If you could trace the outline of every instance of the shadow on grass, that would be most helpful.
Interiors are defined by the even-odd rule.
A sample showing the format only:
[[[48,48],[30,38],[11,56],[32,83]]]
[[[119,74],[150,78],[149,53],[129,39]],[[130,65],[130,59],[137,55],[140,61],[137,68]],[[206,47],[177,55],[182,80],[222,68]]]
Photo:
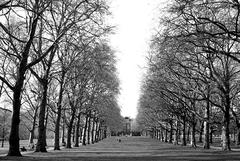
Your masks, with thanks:
[[[175,161],[187,161],[185,160],[194,161],[202,161],[209,160],[214,161],[233,160],[240,160],[240,156],[238,155],[225,156],[211,155],[198,156],[192,155],[182,155],[180,156],[154,156],[134,157],[116,157],[118,156],[110,157],[79,157],[75,156],[69,157],[54,158],[50,157],[51,158],[31,157],[26,156],[22,157],[0,157],[0,160],[7,161],[52,161],[97,161],[166,161],[170,160]]]
[[[102,156],[87,154],[86,152],[82,157],[80,154],[72,153],[68,153],[66,156],[63,152],[61,155],[61,152],[57,153],[33,153],[34,156],[12,157],[7,156],[3,157],[0,157],[0,160],[7,161],[61,161],[166,161],[170,160],[177,161],[183,161],[187,160],[192,161],[202,161],[209,160],[213,161],[234,160],[240,160],[240,154],[237,152],[233,152],[211,151],[212,152],[200,151],[202,152],[196,151],[197,152],[191,151],[177,152],[177,153],[169,151],[170,152],[163,153],[152,152],[151,155],[147,156],[123,156],[119,155],[110,156],[106,155]],[[101,153],[99,154],[103,154],[105,153]],[[94,153],[97,154],[99,153]]]

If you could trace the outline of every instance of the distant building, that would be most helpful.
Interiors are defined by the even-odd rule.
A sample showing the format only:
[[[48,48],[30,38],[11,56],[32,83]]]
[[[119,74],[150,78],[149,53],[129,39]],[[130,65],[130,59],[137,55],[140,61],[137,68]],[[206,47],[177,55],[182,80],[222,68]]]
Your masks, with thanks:
[[[132,119],[129,117],[125,117],[124,120],[124,129],[123,127],[124,131],[124,134],[127,135],[131,135],[131,129]]]

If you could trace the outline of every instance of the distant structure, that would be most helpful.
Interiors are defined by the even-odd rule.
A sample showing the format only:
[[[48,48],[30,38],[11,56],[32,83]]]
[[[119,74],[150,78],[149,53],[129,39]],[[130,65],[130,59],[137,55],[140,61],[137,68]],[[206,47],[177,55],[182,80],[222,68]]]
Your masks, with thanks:
[[[127,135],[131,135],[131,129],[132,119],[129,117],[125,117],[124,120],[124,134]]]

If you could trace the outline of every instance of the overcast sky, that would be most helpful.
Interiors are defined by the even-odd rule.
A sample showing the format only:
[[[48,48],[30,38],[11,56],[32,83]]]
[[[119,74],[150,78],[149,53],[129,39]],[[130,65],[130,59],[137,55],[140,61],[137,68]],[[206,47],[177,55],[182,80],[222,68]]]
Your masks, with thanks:
[[[135,118],[137,114],[137,105],[140,93],[140,85],[144,69],[143,69],[146,65],[145,57],[147,56],[149,42],[154,30],[158,24],[159,15],[161,14],[160,8],[165,6],[164,0],[111,0],[110,9],[112,16],[111,23],[116,24],[115,34],[111,38],[111,44],[116,51],[118,62],[117,66],[120,80],[121,82],[120,89],[121,87],[121,93],[118,100],[123,116],[129,116]]]

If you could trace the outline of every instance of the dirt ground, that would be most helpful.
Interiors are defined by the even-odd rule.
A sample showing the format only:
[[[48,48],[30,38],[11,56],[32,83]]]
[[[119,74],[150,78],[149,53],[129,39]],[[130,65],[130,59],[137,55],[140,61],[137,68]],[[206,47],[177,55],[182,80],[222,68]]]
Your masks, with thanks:
[[[82,146],[78,148],[67,149],[63,149],[60,151],[55,151],[51,150],[46,153],[31,153],[23,154],[23,157],[7,157],[1,156],[0,160],[11,161],[19,160],[20,161],[113,161],[156,161],[179,160],[202,160],[213,160],[217,161],[226,160],[240,160],[240,151],[224,152],[212,149],[210,150],[205,150],[201,148],[197,148],[185,147],[178,145],[176,146],[171,144],[159,142],[159,141],[144,137],[111,137],[99,143],[94,144],[86,146]],[[121,142],[118,142],[118,139],[121,139]]]

